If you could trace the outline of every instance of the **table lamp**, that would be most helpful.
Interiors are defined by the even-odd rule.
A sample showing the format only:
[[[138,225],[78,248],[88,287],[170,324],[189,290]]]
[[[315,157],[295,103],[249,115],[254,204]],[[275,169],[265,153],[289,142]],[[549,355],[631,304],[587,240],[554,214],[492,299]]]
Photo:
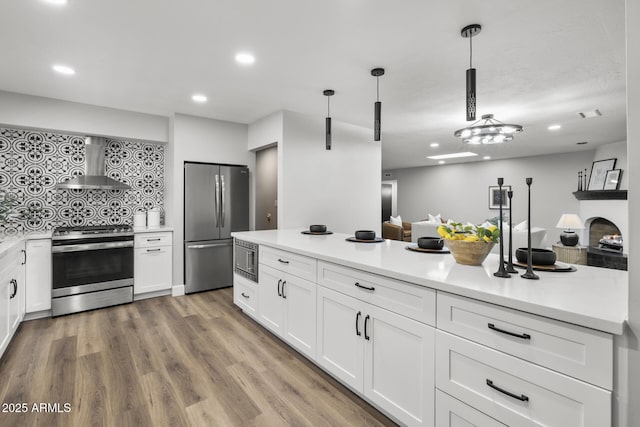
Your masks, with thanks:
[[[576,246],[579,241],[579,236],[572,230],[579,229],[584,229],[584,224],[581,218],[576,214],[563,214],[555,227],[563,229],[563,231],[560,236],[561,243],[565,246]]]

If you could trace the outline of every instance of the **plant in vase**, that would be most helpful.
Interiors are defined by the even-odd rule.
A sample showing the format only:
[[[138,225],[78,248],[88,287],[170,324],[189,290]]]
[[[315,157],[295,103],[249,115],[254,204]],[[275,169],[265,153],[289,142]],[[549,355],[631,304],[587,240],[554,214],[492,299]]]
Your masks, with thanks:
[[[444,243],[450,251],[456,261],[461,264],[470,265],[481,265],[497,241],[499,241],[500,233],[499,229],[494,225],[487,227],[471,225],[471,224],[464,225],[461,223],[451,223],[446,225],[441,225],[438,229],[438,233],[444,239]]]

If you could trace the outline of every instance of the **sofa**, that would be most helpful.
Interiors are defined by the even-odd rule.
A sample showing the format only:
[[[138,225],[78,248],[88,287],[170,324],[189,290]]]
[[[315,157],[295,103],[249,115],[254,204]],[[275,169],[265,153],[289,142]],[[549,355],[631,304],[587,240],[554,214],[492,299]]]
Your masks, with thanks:
[[[411,241],[416,243],[419,237],[438,237],[437,228],[443,224],[439,222],[423,221],[411,223]],[[537,248],[546,248],[548,245],[546,235],[546,229],[538,227],[532,227],[531,233],[532,247]],[[514,253],[517,248],[528,246],[527,237],[528,234],[526,230],[521,231],[515,230],[513,236],[512,248]],[[509,234],[509,227],[503,228],[504,238],[504,253],[508,254]],[[499,253],[499,244],[496,244],[491,252],[494,253]]]
[[[392,224],[388,221],[384,221],[382,225],[382,236],[384,239],[388,239],[411,242],[412,240],[412,224],[408,222],[402,221],[402,226]]]

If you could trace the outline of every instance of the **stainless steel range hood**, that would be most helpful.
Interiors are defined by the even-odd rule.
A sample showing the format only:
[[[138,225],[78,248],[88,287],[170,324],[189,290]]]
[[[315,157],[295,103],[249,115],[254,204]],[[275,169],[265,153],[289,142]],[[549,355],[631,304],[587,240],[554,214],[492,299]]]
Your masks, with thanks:
[[[126,184],[105,176],[106,137],[87,136],[85,139],[85,175],[77,176],[63,182],[56,184],[54,188],[63,189],[111,189],[124,190],[132,188]]]

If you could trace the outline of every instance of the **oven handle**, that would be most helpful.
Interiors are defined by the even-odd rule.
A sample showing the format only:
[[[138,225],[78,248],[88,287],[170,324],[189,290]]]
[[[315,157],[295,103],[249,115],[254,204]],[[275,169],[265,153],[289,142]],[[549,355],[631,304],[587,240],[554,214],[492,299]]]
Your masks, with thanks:
[[[75,252],[91,250],[97,250],[108,249],[134,247],[133,241],[125,241],[123,242],[114,242],[94,243],[84,244],[68,245],[52,246],[52,253],[58,253]]]

